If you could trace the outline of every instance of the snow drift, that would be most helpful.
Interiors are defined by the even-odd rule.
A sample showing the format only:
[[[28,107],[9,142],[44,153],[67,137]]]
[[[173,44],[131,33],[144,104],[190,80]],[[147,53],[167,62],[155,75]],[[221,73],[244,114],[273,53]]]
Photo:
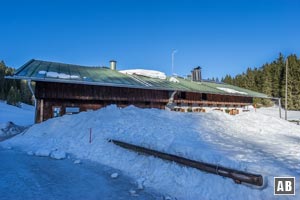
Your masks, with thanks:
[[[5,124],[0,124],[0,142],[3,139],[14,136],[15,135],[19,134],[25,130],[26,130],[26,127],[20,126],[17,125],[12,122],[9,122]]]
[[[89,159],[120,170],[139,181],[141,187],[150,187],[161,193],[180,199],[273,199],[273,176],[299,176],[300,172],[300,130],[298,126],[276,118],[253,112],[232,116],[216,111],[208,113],[179,113],[153,109],[140,109],[132,106],[122,109],[112,105],[97,111],[80,113],[76,115],[67,115],[59,118],[51,119],[43,123],[32,126],[26,133],[0,143],[4,147],[11,147],[20,148],[24,151],[38,153],[44,152],[48,155],[54,155],[58,152],[64,152],[79,159]],[[264,175],[268,183],[266,188],[259,190],[243,185],[237,185],[231,180],[168,162],[149,156],[140,155],[123,149],[107,141],[109,139],[115,139],[192,159]],[[92,142],[89,144],[89,132],[92,128]],[[297,187],[295,193],[300,193]]]

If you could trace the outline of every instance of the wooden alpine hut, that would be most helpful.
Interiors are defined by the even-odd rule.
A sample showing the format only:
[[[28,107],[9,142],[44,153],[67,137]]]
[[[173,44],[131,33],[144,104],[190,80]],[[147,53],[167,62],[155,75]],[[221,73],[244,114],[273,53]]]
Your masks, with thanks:
[[[153,108],[166,109],[178,111],[203,111],[207,108],[218,109],[228,109],[243,108],[248,105],[252,104],[254,97],[263,98],[267,98],[267,95],[223,83],[215,83],[201,80],[201,68],[197,67],[192,72],[192,78],[188,79],[179,77],[153,76],[146,75],[137,71],[118,71],[116,67],[116,61],[110,61],[110,67],[90,67],[37,60],[32,59],[17,70],[13,76],[7,78],[27,80],[35,99],[36,109],[35,122],[38,123],[48,119],[66,114],[72,114],[80,112],[98,109],[111,104],[115,104],[120,107],[125,107],[129,105],[133,105],[142,108]]]

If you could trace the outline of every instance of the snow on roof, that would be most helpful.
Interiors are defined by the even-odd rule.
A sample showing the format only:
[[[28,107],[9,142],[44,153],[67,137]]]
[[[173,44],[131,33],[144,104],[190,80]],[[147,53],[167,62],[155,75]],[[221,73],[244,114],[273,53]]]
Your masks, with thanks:
[[[180,81],[174,77],[171,77],[169,80],[170,82],[179,83]]]
[[[230,93],[244,94],[246,95],[249,93],[239,91],[229,88],[217,87],[217,89]]]
[[[139,75],[148,77],[153,78],[162,79],[166,79],[166,77],[167,77],[165,73],[158,71],[154,70],[138,69],[133,69],[129,70],[124,70],[118,71],[124,74],[135,75]]]
[[[46,75],[46,77],[56,78],[67,79],[79,79],[81,78],[77,75],[70,75],[63,73],[52,72],[50,71],[51,72],[42,71],[37,72],[42,75]]]
[[[5,78],[16,79],[28,79],[34,81],[43,81],[78,84],[114,86],[118,86],[133,88],[142,88],[168,90],[178,90],[183,91],[216,94],[227,94],[235,96],[246,96],[253,97],[268,98],[268,96],[264,94],[229,85],[227,83],[225,90],[217,89],[221,84],[217,84],[203,81],[201,84],[183,79],[179,77],[175,78],[180,81],[178,82],[174,79],[167,78],[165,73],[153,70],[137,69],[119,71],[115,70],[111,70],[103,67],[91,67],[69,64],[36,60],[31,60],[18,69],[15,73],[13,77],[9,76]],[[139,77],[127,75],[125,74],[133,74],[140,75]]]

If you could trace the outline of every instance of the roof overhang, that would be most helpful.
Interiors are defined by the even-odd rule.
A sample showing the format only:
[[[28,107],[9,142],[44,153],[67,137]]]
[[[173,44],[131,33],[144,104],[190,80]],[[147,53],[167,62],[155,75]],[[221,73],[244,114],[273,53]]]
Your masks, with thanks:
[[[165,88],[156,87],[150,86],[152,87],[144,87],[132,85],[125,84],[107,83],[100,82],[82,81],[71,80],[44,78],[40,78],[20,76],[5,76],[5,79],[11,79],[24,80],[38,82],[62,83],[71,84],[89,85],[94,86],[118,87],[125,88],[141,89],[152,90],[171,91],[189,92],[196,93],[201,93],[218,95],[231,96],[247,97],[254,98],[268,98],[272,99],[274,97],[256,97],[248,95],[242,95],[231,93],[223,93],[223,94],[215,92],[198,91],[179,89],[169,88],[163,87]]]

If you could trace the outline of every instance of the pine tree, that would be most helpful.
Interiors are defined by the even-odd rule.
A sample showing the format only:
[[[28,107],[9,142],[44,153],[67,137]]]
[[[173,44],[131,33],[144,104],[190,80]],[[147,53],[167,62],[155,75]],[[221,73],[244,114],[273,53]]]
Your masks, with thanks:
[[[272,62],[264,64],[262,67],[252,69],[248,67],[246,73],[239,74],[232,78],[230,75],[226,75],[223,81],[226,83],[235,85],[256,91],[261,92],[273,97],[278,97],[282,99],[282,106],[284,106],[285,98],[285,60],[284,56],[280,53],[278,58]],[[300,110],[300,61],[296,55],[291,55],[287,58],[289,62],[288,71],[288,109],[295,109]],[[270,101],[264,99],[264,100],[255,99],[256,102],[261,102],[266,105],[270,103]]]
[[[2,60],[0,63],[0,99],[4,100],[6,99],[5,96],[6,96],[5,93],[4,83],[5,79],[4,81],[5,73],[5,64]]]
[[[27,84],[29,83],[25,80],[21,80],[20,85],[20,91],[21,97],[21,101],[25,103],[29,104],[33,103],[31,101],[31,97],[32,97],[31,93]]]
[[[232,79],[233,78],[229,75],[226,75],[224,79],[223,78],[223,82],[229,84],[233,84]]]
[[[299,71],[299,66],[297,61],[297,57],[294,55],[292,55],[288,57],[288,69],[289,67],[288,74],[288,109],[290,109],[294,110],[298,108],[299,108],[300,92],[300,86],[299,82],[300,82],[299,78],[300,74]]]
[[[8,104],[16,106],[19,103],[20,99],[19,91],[17,90],[12,86],[11,87],[8,93],[7,98],[7,102]]]
[[[246,88],[252,90],[256,91],[257,89],[255,81],[254,71],[250,68],[248,68],[246,74],[246,81],[245,79],[246,83],[245,84]]]
[[[31,97],[32,96],[30,91],[27,85],[27,81],[23,80],[22,81],[18,80],[9,79],[5,79],[5,76],[12,76],[14,73],[14,69],[10,67],[7,67],[4,61],[0,61],[0,99],[3,100],[7,100],[8,102],[12,102],[12,104],[15,104],[15,100],[13,99],[17,98],[17,102],[21,101],[30,104],[32,104]],[[15,92],[15,95],[12,94],[12,92]]]

